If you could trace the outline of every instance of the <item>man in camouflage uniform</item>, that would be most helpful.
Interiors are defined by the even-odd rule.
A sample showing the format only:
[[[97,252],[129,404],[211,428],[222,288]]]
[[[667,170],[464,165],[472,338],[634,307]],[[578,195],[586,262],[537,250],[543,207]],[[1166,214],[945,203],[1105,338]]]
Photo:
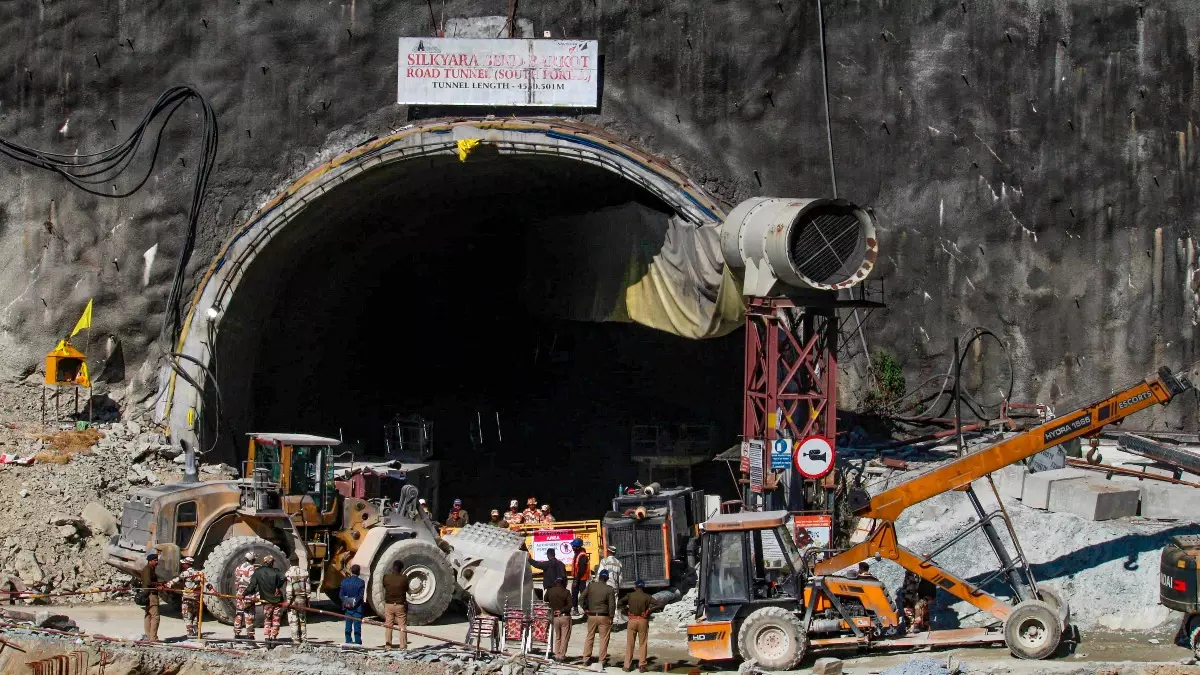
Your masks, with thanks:
[[[518,509],[518,504],[517,500],[512,500],[510,503],[509,509],[504,515],[504,520],[509,527],[511,528],[516,525],[520,525],[524,522],[524,518],[522,514]]]
[[[536,524],[541,523],[541,512],[539,511],[537,501],[535,497],[529,497],[527,501],[527,505],[525,510],[521,512],[522,520],[523,524]]]
[[[183,558],[180,562],[181,572],[177,577],[168,583],[169,588],[182,588],[181,603],[181,613],[186,625],[186,632],[188,639],[197,637],[198,620],[200,612],[200,587],[206,582],[202,571],[193,567],[194,560],[191,556]]]
[[[285,573],[285,600],[288,605],[288,620],[292,641],[298,643],[306,641],[306,626],[309,586],[309,571],[294,563]]]
[[[235,639],[241,639],[243,628],[246,632],[246,637],[251,640],[255,640],[255,597],[243,595],[256,568],[256,556],[252,551],[245,554],[245,561],[235,569],[234,576],[235,594],[237,598],[235,602],[234,635]]]

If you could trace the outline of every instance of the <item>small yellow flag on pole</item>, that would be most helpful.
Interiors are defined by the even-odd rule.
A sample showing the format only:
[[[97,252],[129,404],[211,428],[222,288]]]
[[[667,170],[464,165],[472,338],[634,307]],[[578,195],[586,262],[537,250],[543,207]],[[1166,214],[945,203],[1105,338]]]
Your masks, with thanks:
[[[78,321],[70,335],[72,337],[81,331],[91,327],[92,322],[93,300],[90,299],[82,315]]]

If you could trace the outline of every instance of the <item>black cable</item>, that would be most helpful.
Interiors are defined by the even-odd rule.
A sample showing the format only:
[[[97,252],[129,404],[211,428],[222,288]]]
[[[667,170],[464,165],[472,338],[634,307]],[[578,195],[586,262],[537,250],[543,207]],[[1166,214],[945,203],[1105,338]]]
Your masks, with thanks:
[[[186,270],[195,245],[199,218],[211,174],[215,166],[219,134],[215,111],[200,92],[188,85],[176,85],[163,92],[125,140],[107,149],[92,153],[67,155],[34,149],[0,137],[0,153],[13,159],[57,174],[82,191],[98,197],[115,198],[128,197],[144,187],[156,165],[166,125],[182,105],[193,98],[200,104],[202,117],[200,160],[193,183],[192,196],[184,242],[176,267],[168,299],[167,312],[160,336],[168,341],[167,350],[172,348],[181,330],[184,313],[182,308]],[[114,181],[124,175],[137,155],[151,126],[160,117],[161,121],[154,135],[150,161],[143,174],[125,191],[117,191]],[[113,190],[108,192],[91,187],[113,183]]]
[[[209,449],[201,454],[207,454],[213,451],[219,441],[221,422],[222,422],[221,411],[223,407],[223,399],[220,388],[215,375],[202,361],[189,355],[172,351],[170,364],[172,369],[199,392],[204,390],[187,372],[176,363],[175,359],[184,359],[198,366],[206,375],[212,384],[215,396],[215,404],[214,437]],[[233,430],[226,422],[225,429],[230,434],[236,449],[237,436]]]

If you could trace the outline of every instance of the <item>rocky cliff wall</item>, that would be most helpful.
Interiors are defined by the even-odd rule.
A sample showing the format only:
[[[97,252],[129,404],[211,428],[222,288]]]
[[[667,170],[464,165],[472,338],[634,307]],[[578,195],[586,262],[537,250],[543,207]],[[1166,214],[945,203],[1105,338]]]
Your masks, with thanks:
[[[1107,391],[1164,364],[1180,365],[1194,360],[1197,305],[1196,123],[1200,121],[1200,6],[1186,0],[1151,2],[1087,0],[1023,1],[832,0],[826,3],[832,127],[840,196],[874,207],[881,221],[881,263],[875,274],[886,281],[890,309],[873,315],[866,334],[871,345],[896,352],[912,382],[942,368],[953,336],[976,324],[1002,334],[1014,352],[1018,398],[1066,405]],[[395,106],[396,37],[431,34],[431,6],[423,2],[240,0],[135,3],[124,0],[16,0],[0,5],[0,136],[63,153],[92,152],[123,139],[162,89],[186,81],[208,94],[220,118],[222,141],[190,273],[203,269],[228,233],[270,195],[325,155],[433,112]],[[754,195],[825,195],[830,192],[815,6],[809,1],[525,0],[516,5],[522,33],[598,39],[605,60],[602,109],[583,118],[664,157],[728,203]],[[24,372],[72,325],[88,297],[96,297],[96,338],[118,337],[128,369],[114,380],[150,382],[147,356],[159,330],[174,263],[181,247],[195,157],[198,115],[186,108],[166,131],[161,159],[144,191],[121,201],[85,196],[53,176],[0,158],[0,369]],[[452,0],[432,4],[433,20],[450,28],[491,24],[508,12],[508,0]],[[1191,402],[1156,416],[1155,423],[1195,423]]]

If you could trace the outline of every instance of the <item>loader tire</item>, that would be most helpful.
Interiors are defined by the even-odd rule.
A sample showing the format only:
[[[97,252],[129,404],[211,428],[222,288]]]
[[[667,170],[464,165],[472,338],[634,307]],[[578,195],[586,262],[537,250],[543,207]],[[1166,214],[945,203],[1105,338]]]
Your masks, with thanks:
[[[1071,624],[1069,619],[1071,618],[1069,604],[1061,594],[1061,592],[1044,584],[1038,584],[1038,593],[1041,600],[1055,609],[1057,613],[1060,623],[1064,631],[1068,629]]]
[[[1006,620],[1004,626],[1005,642],[1014,656],[1021,659],[1038,660],[1046,658],[1053,654],[1057,649],[1063,633],[1063,627],[1058,618],[1058,609],[1045,602],[1030,600],[1018,604]]]
[[[807,646],[807,635],[800,620],[791,612],[779,607],[766,607],[753,612],[743,621],[738,633],[738,647],[741,657],[747,661],[753,660],[757,666],[765,670],[794,670],[804,657]]]
[[[453,598],[456,585],[455,577],[446,555],[433,543],[416,539],[407,539],[390,544],[376,560],[371,572],[369,600],[372,609],[379,616],[384,616],[385,600],[383,577],[391,572],[394,560],[403,560],[404,571],[410,582],[407,616],[408,625],[416,626],[427,625],[439,619],[446,610]]]
[[[234,574],[235,570],[244,560],[245,554],[249,551],[255,552],[259,563],[267,553],[275,558],[274,566],[282,571],[286,569],[287,557],[279,547],[267,540],[253,536],[240,536],[224,540],[211,551],[204,563],[203,570],[207,582],[213,586],[219,594],[232,595],[236,593]],[[234,600],[207,594],[204,598],[205,608],[223,624],[229,625],[233,623],[235,612]]]

